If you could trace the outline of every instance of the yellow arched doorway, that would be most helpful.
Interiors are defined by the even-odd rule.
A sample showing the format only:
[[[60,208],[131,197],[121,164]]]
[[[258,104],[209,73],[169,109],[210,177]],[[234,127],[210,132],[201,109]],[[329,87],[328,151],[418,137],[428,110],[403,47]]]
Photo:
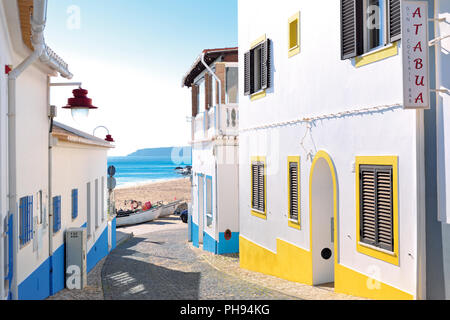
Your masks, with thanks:
[[[335,268],[337,264],[338,249],[337,242],[337,222],[338,194],[336,170],[332,160],[328,153],[324,151],[320,151],[316,155],[311,166],[310,177],[310,249],[312,257],[313,285],[317,285],[334,282],[335,272]]]

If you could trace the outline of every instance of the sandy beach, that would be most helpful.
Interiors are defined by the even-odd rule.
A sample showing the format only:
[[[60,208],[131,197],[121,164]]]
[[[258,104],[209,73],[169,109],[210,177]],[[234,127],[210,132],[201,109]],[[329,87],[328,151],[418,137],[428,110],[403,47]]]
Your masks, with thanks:
[[[114,191],[115,204],[117,209],[130,209],[130,205],[129,203],[125,205],[125,201],[135,200],[141,202],[151,201],[153,203],[160,201],[167,203],[177,200],[182,200],[187,202],[191,202],[191,184],[189,178],[183,178],[174,180],[135,185],[134,186],[118,188]]]

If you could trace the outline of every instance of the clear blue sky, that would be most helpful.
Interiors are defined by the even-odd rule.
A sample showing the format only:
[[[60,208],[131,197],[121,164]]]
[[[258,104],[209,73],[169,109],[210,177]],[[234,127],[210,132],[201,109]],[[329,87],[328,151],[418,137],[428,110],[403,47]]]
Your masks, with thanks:
[[[189,90],[181,88],[181,79],[203,49],[237,46],[237,0],[49,0],[46,36],[46,43],[68,63],[75,76],[74,81],[81,81],[99,110],[93,112],[87,123],[79,124],[72,123],[66,111],[60,110],[58,120],[90,132],[96,125],[107,125],[117,142],[117,149],[113,154],[126,154],[139,148],[178,145],[185,145],[189,140],[190,128],[186,120],[190,110]],[[52,103],[61,106],[65,103],[72,89],[52,88]],[[68,27],[76,20],[76,11],[67,11],[74,5],[79,8],[80,18],[79,30]]]

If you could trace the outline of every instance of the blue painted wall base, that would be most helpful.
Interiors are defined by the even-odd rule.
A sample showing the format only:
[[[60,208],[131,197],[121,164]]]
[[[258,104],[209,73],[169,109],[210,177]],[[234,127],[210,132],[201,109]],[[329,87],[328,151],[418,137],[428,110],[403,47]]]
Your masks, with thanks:
[[[65,246],[64,244],[56,250],[52,256],[48,258],[28,277],[18,286],[18,300],[42,300],[57,293],[65,288]],[[108,229],[106,226],[104,230],[87,255],[87,272],[90,272],[97,264],[101,260],[108,255]],[[115,240],[115,221],[112,235]]]
[[[192,241],[194,246],[198,248],[199,248],[199,226],[192,222]]]

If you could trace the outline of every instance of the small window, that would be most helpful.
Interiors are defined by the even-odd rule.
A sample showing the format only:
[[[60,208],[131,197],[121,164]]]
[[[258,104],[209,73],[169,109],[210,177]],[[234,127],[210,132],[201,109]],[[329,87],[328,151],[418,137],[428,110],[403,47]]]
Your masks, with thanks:
[[[56,233],[60,231],[61,229],[61,196],[57,196],[53,198],[53,232]]]
[[[19,216],[19,233],[20,245],[23,246],[27,245],[33,238],[33,196],[28,196],[20,199]]]
[[[261,160],[253,160],[251,166],[251,170],[252,192],[252,205],[253,213],[258,216],[264,216],[265,218],[266,212],[266,181],[265,166],[265,162]]]
[[[297,14],[290,18],[288,22],[289,26],[289,57],[291,57],[299,53],[300,51],[300,13],[297,13]]]
[[[268,39],[259,43],[244,55],[244,72],[245,74],[244,95],[251,95],[262,92],[270,87],[271,70],[270,51],[271,41]]]
[[[237,104],[238,102],[238,68],[236,67],[227,67],[226,70],[226,104]]]
[[[94,192],[95,200],[94,204],[95,214],[95,228],[97,229],[99,226],[99,190],[99,181],[97,178],[95,181],[95,188]]]
[[[197,84],[196,84],[198,88],[197,92],[198,96],[197,95],[198,108],[198,112],[201,113],[205,111],[206,109],[205,89],[205,81],[203,77]]]
[[[86,203],[87,223],[86,222],[87,229],[87,235],[89,238],[92,234],[92,222],[91,211],[92,213],[91,204],[91,182],[87,183],[86,196]]]
[[[392,252],[394,251],[393,214],[393,170],[392,166],[367,165],[361,165],[359,169],[360,183],[360,242]]]
[[[288,164],[288,188],[289,210],[289,225],[297,228],[300,224],[300,162],[300,157],[289,157]]]
[[[102,222],[104,222],[105,218],[105,177],[102,177],[101,182],[101,212]]]
[[[78,216],[78,189],[74,189],[73,191],[72,189],[72,219],[74,219],[75,220]]]
[[[341,56],[342,60],[353,58],[365,54],[395,42],[401,39],[401,9],[400,0],[363,0],[359,1],[351,0],[341,0]]]
[[[364,33],[364,51],[365,53],[382,46],[385,44],[385,37],[384,31],[386,26],[384,12],[384,0],[364,0],[364,12],[366,16],[365,22]]]
[[[212,178],[210,177],[206,177],[206,215],[207,227],[211,227],[213,223],[213,216],[212,195]]]

